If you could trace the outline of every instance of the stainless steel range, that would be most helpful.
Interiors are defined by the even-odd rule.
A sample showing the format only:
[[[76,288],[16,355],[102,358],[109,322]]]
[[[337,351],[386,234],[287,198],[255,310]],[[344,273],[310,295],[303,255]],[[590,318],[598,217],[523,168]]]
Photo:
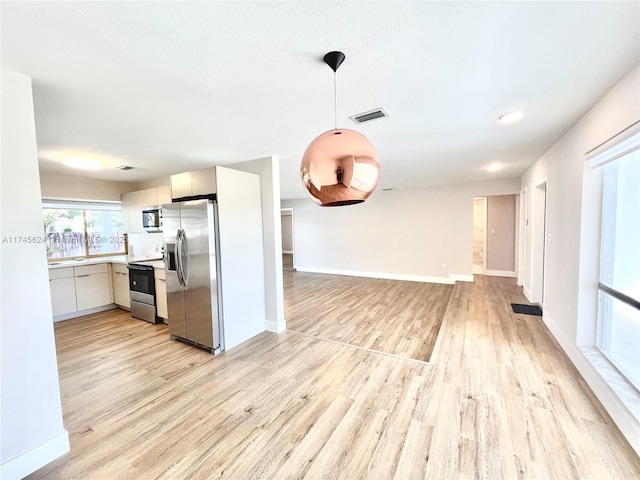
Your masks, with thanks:
[[[160,323],[161,319],[156,315],[156,300],[154,266],[137,263],[131,263],[128,265],[129,273],[131,315],[135,317],[151,323]]]

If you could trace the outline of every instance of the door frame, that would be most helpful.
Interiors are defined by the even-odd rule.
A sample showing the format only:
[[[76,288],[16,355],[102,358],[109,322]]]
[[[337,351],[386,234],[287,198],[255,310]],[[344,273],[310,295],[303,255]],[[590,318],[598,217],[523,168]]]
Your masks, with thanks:
[[[294,216],[294,209],[289,207],[285,208],[281,208],[280,211],[281,216],[291,216],[291,236],[292,250],[285,252],[283,249],[282,252],[283,254],[287,253],[291,253],[293,258],[292,259],[292,267],[294,271],[296,267],[295,244],[295,239]]]
[[[518,262],[517,285],[522,287],[525,281],[526,271],[526,233],[528,225],[527,211],[528,205],[528,193],[527,186],[521,189],[519,196],[519,222],[518,229],[519,233],[518,244]]]
[[[547,226],[548,182],[546,177],[535,185],[533,191],[533,202],[531,238],[531,270],[530,274],[531,296],[530,301],[543,306],[545,297],[544,293],[546,286],[545,278],[546,274],[547,240]],[[540,212],[539,199],[545,201]]]

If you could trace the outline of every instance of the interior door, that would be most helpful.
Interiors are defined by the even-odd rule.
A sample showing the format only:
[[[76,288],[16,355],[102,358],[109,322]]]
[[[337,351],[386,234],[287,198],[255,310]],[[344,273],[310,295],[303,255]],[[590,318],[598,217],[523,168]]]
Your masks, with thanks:
[[[181,212],[182,225],[185,235],[188,254],[185,259],[189,272],[187,285],[185,289],[185,307],[187,339],[194,342],[212,349],[214,348],[212,316],[212,304],[210,254],[210,233],[213,234],[213,221],[208,199],[183,202]]]

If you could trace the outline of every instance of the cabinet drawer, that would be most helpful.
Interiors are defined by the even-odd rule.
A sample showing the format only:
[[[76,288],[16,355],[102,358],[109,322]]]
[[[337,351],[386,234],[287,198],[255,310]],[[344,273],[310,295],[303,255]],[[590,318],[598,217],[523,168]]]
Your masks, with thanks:
[[[123,264],[112,263],[112,268],[114,273],[121,273],[128,274],[128,270],[127,265]]]
[[[100,273],[108,273],[108,263],[102,263],[100,264],[89,265],[79,266],[73,267],[75,271],[75,275],[76,277],[93,274]]]
[[[49,279],[52,280],[63,278],[69,278],[75,276],[73,271],[74,267],[64,267],[66,268],[61,268],[49,269],[48,274],[49,272]]]

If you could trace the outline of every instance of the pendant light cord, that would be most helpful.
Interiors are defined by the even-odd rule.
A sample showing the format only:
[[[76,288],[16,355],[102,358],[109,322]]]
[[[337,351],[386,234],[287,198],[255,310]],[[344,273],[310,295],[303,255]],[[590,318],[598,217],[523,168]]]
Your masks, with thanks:
[[[335,130],[337,130],[337,96],[336,77],[336,73],[334,70],[334,122]]]

